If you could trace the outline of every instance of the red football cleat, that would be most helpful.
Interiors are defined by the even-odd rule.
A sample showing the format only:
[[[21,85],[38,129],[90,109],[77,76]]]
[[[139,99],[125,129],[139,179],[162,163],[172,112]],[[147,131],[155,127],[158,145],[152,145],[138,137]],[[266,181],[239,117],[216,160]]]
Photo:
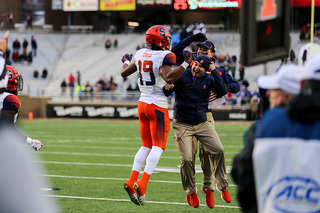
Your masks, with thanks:
[[[217,191],[221,193],[221,198],[224,202],[229,203],[231,202],[231,197],[228,191],[229,190],[224,191],[224,192],[219,189],[218,184],[216,186]]]
[[[213,190],[208,190],[203,187],[205,186],[202,186],[201,190],[203,194],[206,198],[206,204],[209,208],[213,208],[214,207],[214,203]]]

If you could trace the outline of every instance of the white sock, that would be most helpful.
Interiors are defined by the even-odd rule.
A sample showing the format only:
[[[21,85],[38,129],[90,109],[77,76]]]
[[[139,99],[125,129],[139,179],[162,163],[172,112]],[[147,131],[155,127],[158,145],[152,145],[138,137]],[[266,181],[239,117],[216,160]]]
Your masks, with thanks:
[[[146,147],[144,147],[142,146],[136,154],[135,156],[133,165],[132,170],[134,170],[140,172],[148,156],[151,149]]]
[[[159,147],[155,146],[153,146],[150,152],[146,161],[146,165],[144,171],[145,172],[150,175],[151,175],[153,171],[156,167],[160,159],[161,155],[163,151],[163,149]]]

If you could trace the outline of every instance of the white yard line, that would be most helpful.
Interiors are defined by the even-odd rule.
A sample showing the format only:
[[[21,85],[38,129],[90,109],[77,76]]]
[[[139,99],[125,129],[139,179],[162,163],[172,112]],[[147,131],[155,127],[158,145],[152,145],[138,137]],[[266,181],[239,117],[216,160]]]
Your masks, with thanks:
[[[124,199],[120,199],[102,198],[84,197],[72,196],[54,195],[45,195],[47,196],[57,198],[62,198],[77,199],[94,200],[103,200],[107,201],[122,202],[132,202],[129,200]],[[164,204],[171,205],[189,205],[186,203],[168,202],[150,201],[146,201],[146,203]],[[219,205],[215,205],[215,207],[228,208],[233,208],[238,209],[241,207],[235,206],[231,206]],[[200,206],[207,206],[204,204],[200,204]]]
[[[49,152],[41,151],[42,154],[62,155],[71,155],[88,156],[94,156],[111,157],[120,157],[133,158],[136,156],[134,155],[128,155],[110,154],[92,153],[82,153],[64,152]],[[173,159],[180,160],[180,157],[179,157],[161,156],[161,159]],[[232,161],[232,159],[226,159],[226,161]]]
[[[110,180],[121,181],[125,181],[128,179],[122,178],[114,178],[96,177],[92,177],[74,176],[56,175],[52,175],[42,174],[41,176],[47,177],[58,178],[62,178],[77,179],[81,179],[98,180]],[[179,181],[172,181],[154,180],[149,180],[149,182],[164,183],[181,184],[181,182]],[[234,187],[238,185],[236,185],[229,185],[229,187]],[[198,185],[202,185],[204,183],[195,183]]]

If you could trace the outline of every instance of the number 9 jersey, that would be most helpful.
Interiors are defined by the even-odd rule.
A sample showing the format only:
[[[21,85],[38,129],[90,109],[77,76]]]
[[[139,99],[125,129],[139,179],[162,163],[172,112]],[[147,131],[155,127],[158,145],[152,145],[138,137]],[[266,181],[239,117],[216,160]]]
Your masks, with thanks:
[[[176,63],[176,56],[172,52],[168,51],[158,50],[145,49],[141,49],[136,52],[133,61],[136,66],[139,73],[138,85],[141,93],[139,101],[149,104],[153,104],[159,107],[164,108],[168,108],[167,97],[163,93],[162,89],[166,83],[160,75],[160,70],[159,72],[160,67],[166,65],[170,66],[170,67]]]

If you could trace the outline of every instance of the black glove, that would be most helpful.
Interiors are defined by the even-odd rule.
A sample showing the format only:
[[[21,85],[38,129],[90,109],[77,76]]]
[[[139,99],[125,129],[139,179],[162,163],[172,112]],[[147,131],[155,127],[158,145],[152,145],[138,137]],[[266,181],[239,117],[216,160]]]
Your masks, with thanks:
[[[199,41],[203,42],[207,40],[207,38],[205,34],[201,33],[197,33],[197,34],[191,36],[191,39],[194,41]]]
[[[188,63],[189,65],[193,60],[193,56],[192,52],[188,51],[189,50],[184,50],[185,52],[184,61]]]
[[[214,56],[210,58],[212,62],[216,63],[216,58]]]
[[[132,60],[133,54],[131,54],[129,55],[128,53],[124,55],[121,60],[124,64],[125,61],[129,61],[130,62]]]

